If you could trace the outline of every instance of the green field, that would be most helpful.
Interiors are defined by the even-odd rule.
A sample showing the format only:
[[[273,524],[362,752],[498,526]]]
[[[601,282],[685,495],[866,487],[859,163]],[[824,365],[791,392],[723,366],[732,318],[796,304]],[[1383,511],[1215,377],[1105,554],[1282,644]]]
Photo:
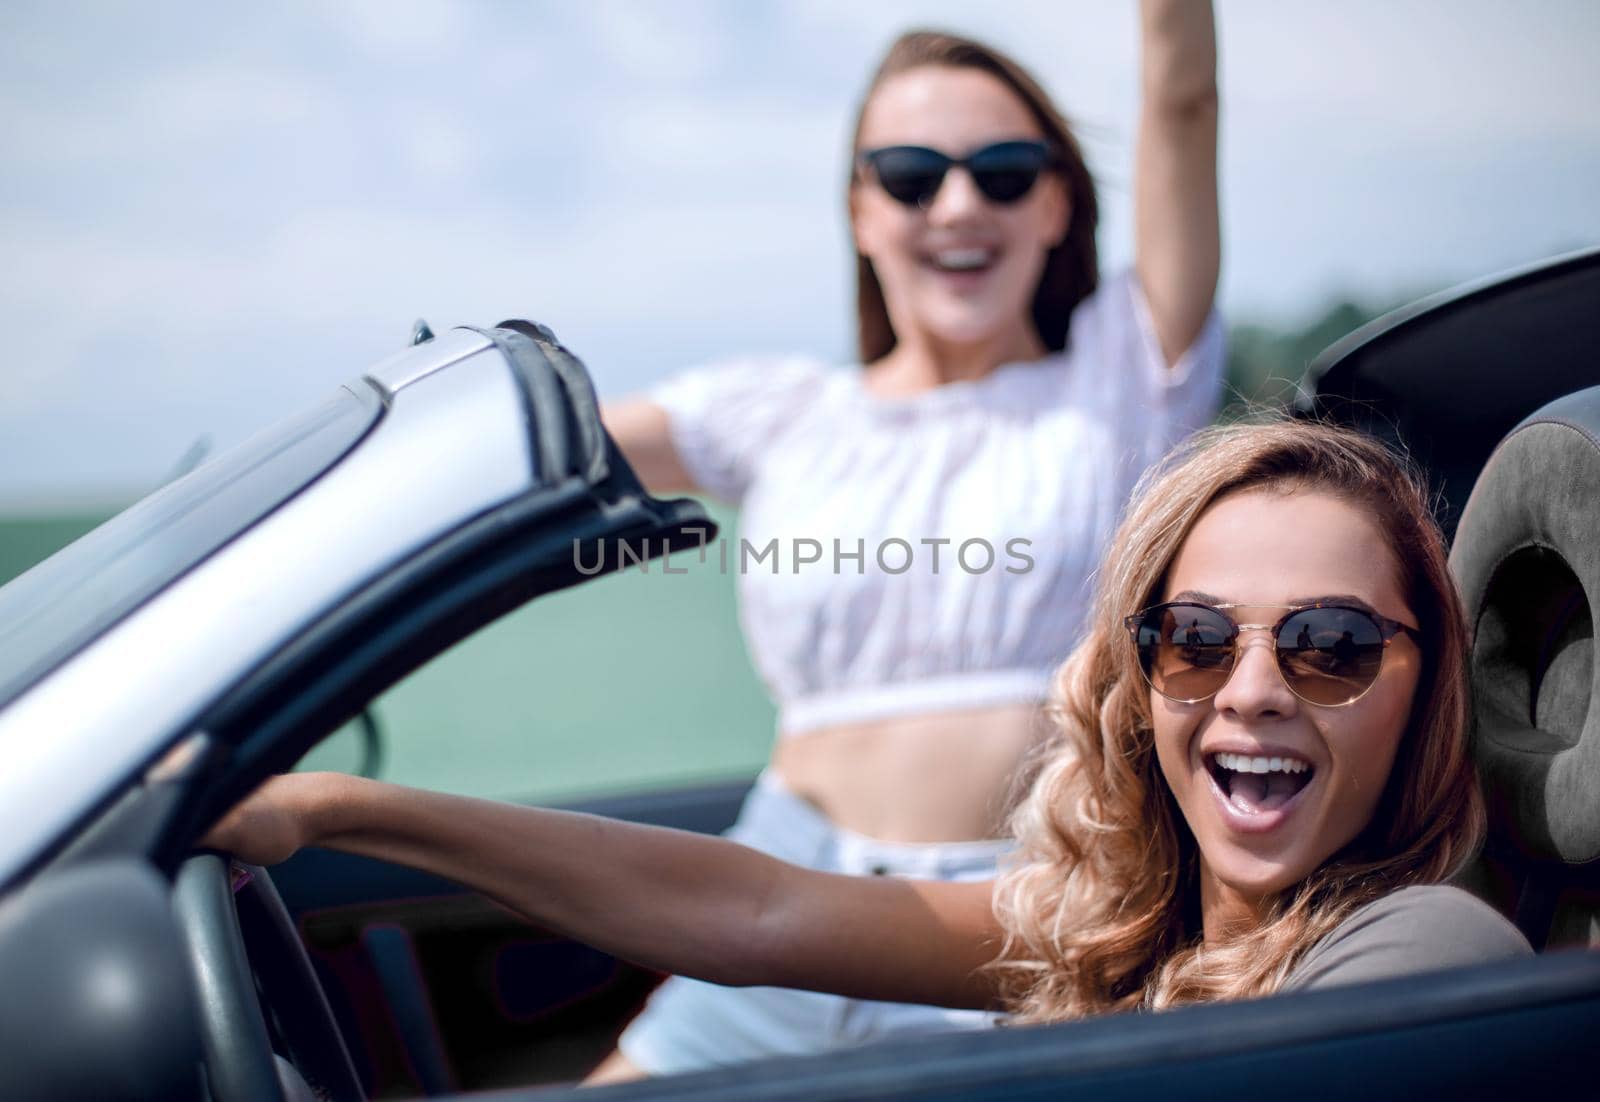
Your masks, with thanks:
[[[663,575],[655,563],[647,574],[631,570],[540,599],[469,638],[390,690],[374,706],[385,735],[385,779],[464,794],[549,798],[753,773],[770,749],[775,714],[748,662],[737,627],[733,578],[716,572],[714,561],[700,568],[692,554],[672,560],[686,575]],[[0,517],[0,580],[7,580],[104,519],[104,513]],[[319,748],[305,764],[352,769],[359,756],[354,736],[342,733]]]

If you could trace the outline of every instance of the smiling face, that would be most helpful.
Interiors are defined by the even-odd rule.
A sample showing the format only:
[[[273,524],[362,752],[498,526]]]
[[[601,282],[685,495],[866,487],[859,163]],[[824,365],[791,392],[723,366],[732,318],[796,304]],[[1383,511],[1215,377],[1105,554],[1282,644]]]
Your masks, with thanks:
[[[952,168],[927,209],[894,201],[868,174],[851,188],[850,211],[858,251],[872,260],[897,337],[906,344],[963,347],[993,345],[1004,358],[1034,358],[1044,352],[1029,311],[1048,253],[1067,233],[1069,209],[1065,187],[1058,175],[1046,171],[1023,199],[1005,205],[986,200],[965,170]],[[924,146],[957,157],[1006,140],[1042,140],[1044,135],[1022,100],[996,77],[977,69],[922,65],[888,78],[873,92],[862,117],[859,150],[902,145]]]
[[[1376,681],[1361,699],[1341,706],[1310,705],[1292,693],[1280,674],[1268,631],[1243,631],[1238,641],[1240,652],[1229,680],[1211,699],[1185,705],[1150,693],[1159,766],[1200,849],[1202,910],[1208,937],[1236,918],[1249,919],[1264,897],[1295,885],[1358,835],[1368,825],[1384,788],[1409,718],[1423,660],[1416,643],[1402,632],[1386,649]],[[1228,610],[1237,623],[1273,624],[1283,615],[1281,607],[1335,597],[1414,626],[1417,622],[1401,591],[1398,563],[1381,533],[1362,509],[1324,492],[1266,489],[1238,491],[1213,503],[1194,525],[1168,572],[1161,601],[1188,599],[1248,606]],[[1251,764],[1263,757],[1270,772],[1257,774]]]

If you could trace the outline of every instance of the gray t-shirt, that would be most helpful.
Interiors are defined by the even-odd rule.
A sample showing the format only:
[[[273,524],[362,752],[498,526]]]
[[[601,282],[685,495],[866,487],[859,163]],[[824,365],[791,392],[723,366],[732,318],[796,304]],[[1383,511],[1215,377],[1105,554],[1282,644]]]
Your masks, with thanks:
[[[1533,952],[1522,934],[1492,907],[1461,889],[1445,885],[1406,887],[1359,909],[1310,950],[1293,969],[1282,990],[1289,991],[1327,988],[1529,955]]]

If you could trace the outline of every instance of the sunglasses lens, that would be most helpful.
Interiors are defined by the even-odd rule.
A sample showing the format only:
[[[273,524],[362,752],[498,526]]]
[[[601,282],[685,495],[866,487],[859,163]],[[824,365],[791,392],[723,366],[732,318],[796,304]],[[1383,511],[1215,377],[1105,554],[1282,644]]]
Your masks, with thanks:
[[[973,155],[969,162],[969,168],[978,187],[989,200],[999,203],[1008,203],[1020,200],[1031,190],[1047,161],[1047,154],[1043,146],[1035,143],[1009,142],[990,146]]]
[[[1346,703],[1362,695],[1376,679],[1383,659],[1384,641],[1377,623],[1358,609],[1314,608],[1295,613],[1284,622],[1277,640],[1277,653],[1285,679],[1298,696],[1312,704],[1335,705]]]
[[[905,205],[918,205],[931,200],[938,190],[950,163],[948,159],[934,151],[915,147],[894,147],[873,152],[870,159],[880,184],[891,197]]]
[[[1176,701],[1191,702],[1204,699],[1216,693],[1226,681],[1233,666],[1235,652],[1233,626],[1216,610],[1197,605],[1176,604],[1152,608],[1137,628],[1135,642],[1141,666],[1152,687],[1160,694]]]

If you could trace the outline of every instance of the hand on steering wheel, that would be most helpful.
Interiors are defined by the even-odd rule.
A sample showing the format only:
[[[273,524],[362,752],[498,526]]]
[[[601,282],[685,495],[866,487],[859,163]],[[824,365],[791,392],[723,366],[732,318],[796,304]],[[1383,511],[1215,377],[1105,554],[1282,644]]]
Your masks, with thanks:
[[[293,1102],[320,1097],[358,1102],[365,1096],[321,985],[284,905],[264,868],[244,866],[250,877],[235,894],[228,861],[218,854],[202,853],[186,859],[176,878],[173,901],[200,999],[204,1061],[211,1096],[218,1102]],[[256,993],[258,977],[291,1058],[286,1061],[274,1052]],[[244,948],[248,936],[254,958],[254,970]]]

